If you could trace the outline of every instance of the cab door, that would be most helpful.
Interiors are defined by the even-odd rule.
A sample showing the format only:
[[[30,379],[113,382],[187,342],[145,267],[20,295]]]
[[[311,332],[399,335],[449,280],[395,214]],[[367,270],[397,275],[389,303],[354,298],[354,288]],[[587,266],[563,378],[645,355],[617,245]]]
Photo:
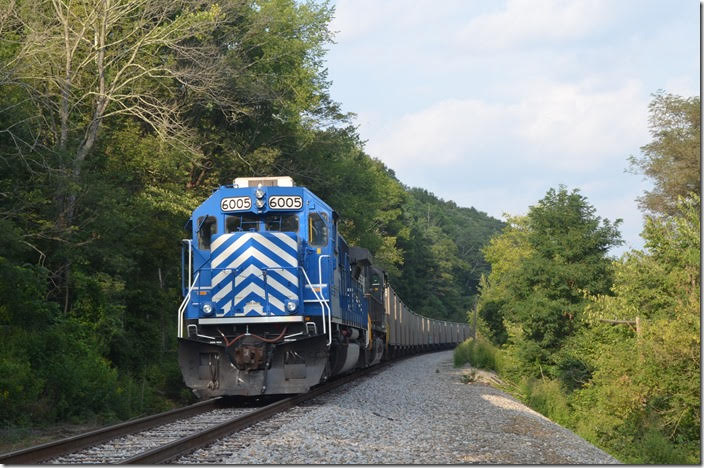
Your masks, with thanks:
[[[307,220],[307,243],[305,252],[304,267],[315,292],[325,301],[329,301],[331,296],[333,256],[332,247],[332,228],[329,214],[324,211],[310,211]],[[308,310],[314,315],[320,313],[320,303],[315,293],[311,289],[311,285],[304,283],[304,301]]]

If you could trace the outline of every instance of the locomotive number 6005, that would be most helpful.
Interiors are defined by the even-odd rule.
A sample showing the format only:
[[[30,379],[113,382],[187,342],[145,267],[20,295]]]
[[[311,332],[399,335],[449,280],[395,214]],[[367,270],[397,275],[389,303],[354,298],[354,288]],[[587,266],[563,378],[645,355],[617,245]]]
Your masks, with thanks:
[[[302,198],[298,196],[271,196],[268,201],[270,209],[285,210],[297,210],[303,207]]]
[[[227,198],[223,198],[220,205],[223,212],[250,210],[252,206],[251,197],[229,197]]]

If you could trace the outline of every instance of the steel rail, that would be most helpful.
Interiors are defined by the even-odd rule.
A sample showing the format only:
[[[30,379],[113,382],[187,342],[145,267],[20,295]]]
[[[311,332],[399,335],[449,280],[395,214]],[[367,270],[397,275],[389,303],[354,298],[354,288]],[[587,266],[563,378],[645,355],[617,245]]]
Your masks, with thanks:
[[[196,403],[192,405],[145,417],[109,426],[82,434],[3,454],[0,454],[0,464],[35,464],[45,460],[83,449],[115,438],[124,435],[140,431],[152,427],[168,423],[176,420],[195,415],[223,406],[224,398],[220,397]]]
[[[388,361],[363,369],[358,372],[340,377],[319,386],[304,394],[289,397],[242,416],[230,420],[197,433],[182,438],[160,447],[152,449],[122,461],[121,464],[159,464],[166,463],[208,445],[221,438],[255,424],[287,409],[332,390],[360,377],[382,369],[393,362]]]

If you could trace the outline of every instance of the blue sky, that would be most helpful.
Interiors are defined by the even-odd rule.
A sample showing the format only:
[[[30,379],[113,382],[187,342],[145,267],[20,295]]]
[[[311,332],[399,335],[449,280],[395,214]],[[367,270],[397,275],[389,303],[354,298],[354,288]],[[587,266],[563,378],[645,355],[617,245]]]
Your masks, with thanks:
[[[623,219],[621,230],[626,245],[612,251],[615,256],[630,248],[642,248],[642,216],[635,199],[651,186],[642,176],[626,173],[628,155],[640,155],[640,147],[650,142],[647,107],[653,93],[660,89],[685,97],[699,94],[699,2],[692,0],[508,0],[336,0],[336,15],[329,29],[337,33],[327,58],[332,97],[348,112],[354,112],[367,153],[383,161],[405,185],[427,188],[438,196],[501,218],[503,213],[522,215],[552,187],[579,188],[603,219]]]

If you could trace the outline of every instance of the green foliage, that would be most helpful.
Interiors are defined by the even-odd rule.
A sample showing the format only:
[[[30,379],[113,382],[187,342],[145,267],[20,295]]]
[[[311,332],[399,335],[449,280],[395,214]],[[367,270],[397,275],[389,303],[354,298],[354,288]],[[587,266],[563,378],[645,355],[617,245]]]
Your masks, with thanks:
[[[0,360],[0,422],[14,422],[27,423],[31,414],[36,411],[36,403],[41,395],[45,383],[33,373],[27,358],[4,355]]]
[[[641,148],[641,158],[629,157],[632,171],[642,173],[654,181],[654,188],[639,199],[641,208],[652,213],[671,215],[676,213],[678,197],[687,197],[689,193],[698,191],[701,184],[700,157],[700,135],[701,131],[700,110],[700,96],[685,98],[660,91],[655,94],[649,106],[651,142]]]
[[[607,254],[609,248],[620,243],[617,227],[620,221],[613,224],[596,216],[594,209],[576,189],[569,193],[564,186],[558,190],[550,189],[544,198],[531,208],[527,216],[520,218],[509,218],[509,224],[500,235],[491,240],[484,250],[485,257],[492,266],[491,274],[482,281],[479,313],[492,330],[492,338],[496,344],[509,343],[522,365],[522,374],[528,377],[562,377],[570,389],[587,377],[588,369],[573,360],[558,357],[557,353],[569,338],[577,332],[582,325],[582,312],[588,301],[584,294],[607,293],[611,284],[612,270]],[[520,334],[508,335],[506,322],[512,322],[520,328]]]
[[[487,369],[496,371],[500,369],[501,363],[498,349],[480,335],[475,339],[469,339],[460,344],[454,349],[453,356],[455,368],[467,363],[477,368]]]
[[[663,456],[658,463],[669,463],[671,448],[691,462],[699,458],[701,452],[691,444],[700,438],[700,304],[699,238],[700,222],[698,197],[681,201],[676,207],[681,216],[649,219],[643,234],[648,252],[632,252],[616,263],[614,296],[595,296],[587,314],[593,324],[589,347],[585,349],[586,336],[577,348],[595,370],[589,386],[580,392],[591,403],[580,407],[580,411],[611,423],[607,426],[602,423],[599,429],[586,427],[601,444],[624,450],[633,444],[659,447],[651,453]],[[641,326],[640,335],[632,330],[604,331],[610,325],[598,324],[601,318],[634,319],[639,316]]]
[[[496,232],[503,227],[503,223],[473,208],[458,207],[454,202],[439,199],[424,189],[409,189],[409,199],[403,207],[402,224],[408,227],[407,235],[398,237],[397,244],[406,255],[402,272],[391,276],[395,289],[416,312],[433,317],[461,321],[466,320],[466,311],[472,308],[479,290],[481,275],[489,272],[489,266],[482,257],[481,249]],[[423,284],[424,288],[418,288],[417,284]]]
[[[502,345],[509,340],[504,316],[512,310],[512,304],[517,300],[515,284],[522,261],[530,255],[531,249],[526,237],[527,233],[527,219],[523,217],[513,217],[507,216],[507,223],[499,235],[492,237],[482,251],[486,260],[491,266],[491,271],[488,276],[483,276],[479,283],[480,295],[478,305],[479,314],[491,329],[490,339],[496,344]]]
[[[489,300],[483,300],[479,310],[479,314],[484,324],[486,324],[489,333],[487,335],[492,342],[498,345],[505,344],[509,336],[503,321],[503,308],[506,303]]]
[[[547,379],[537,379],[524,377],[519,386],[519,391],[522,396],[524,402],[529,406],[559,424],[566,426],[570,425],[572,418],[571,408],[566,394],[558,381]]]
[[[562,186],[558,191],[550,189],[544,198],[531,208],[527,217],[527,240],[532,253],[522,261],[517,275],[518,299],[514,306],[515,318],[522,325],[526,339],[538,344],[541,350],[556,351],[567,337],[573,334],[579,325],[579,317],[585,303],[584,293],[606,293],[611,285],[611,265],[606,256],[609,248],[621,244],[620,235],[616,227],[620,221],[613,224],[596,216],[594,208],[575,190],[570,193]]]
[[[699,186],[699,98],[684,99],[658,92],[650,106],[653,141],[642,148],[644,158],[630,162],[655,181],[655,190],[641,198],[642,207],[650,212],[643,234],[646,250],[626,252],[620,260],[612,261],[605,256],[609,247],[618,243],[617,225],[596,217],[593,209],[576,191],[552,190],[524,218],[511,218],[500,235],[492,239],[483,252],[493,271],[482,280],[478,308],[494,342],[503,345],[498,353],[502,377],[518,396],[539,411],[628,463],[679,464],[701,464],[700,267],[700,197],[692,190]]]

